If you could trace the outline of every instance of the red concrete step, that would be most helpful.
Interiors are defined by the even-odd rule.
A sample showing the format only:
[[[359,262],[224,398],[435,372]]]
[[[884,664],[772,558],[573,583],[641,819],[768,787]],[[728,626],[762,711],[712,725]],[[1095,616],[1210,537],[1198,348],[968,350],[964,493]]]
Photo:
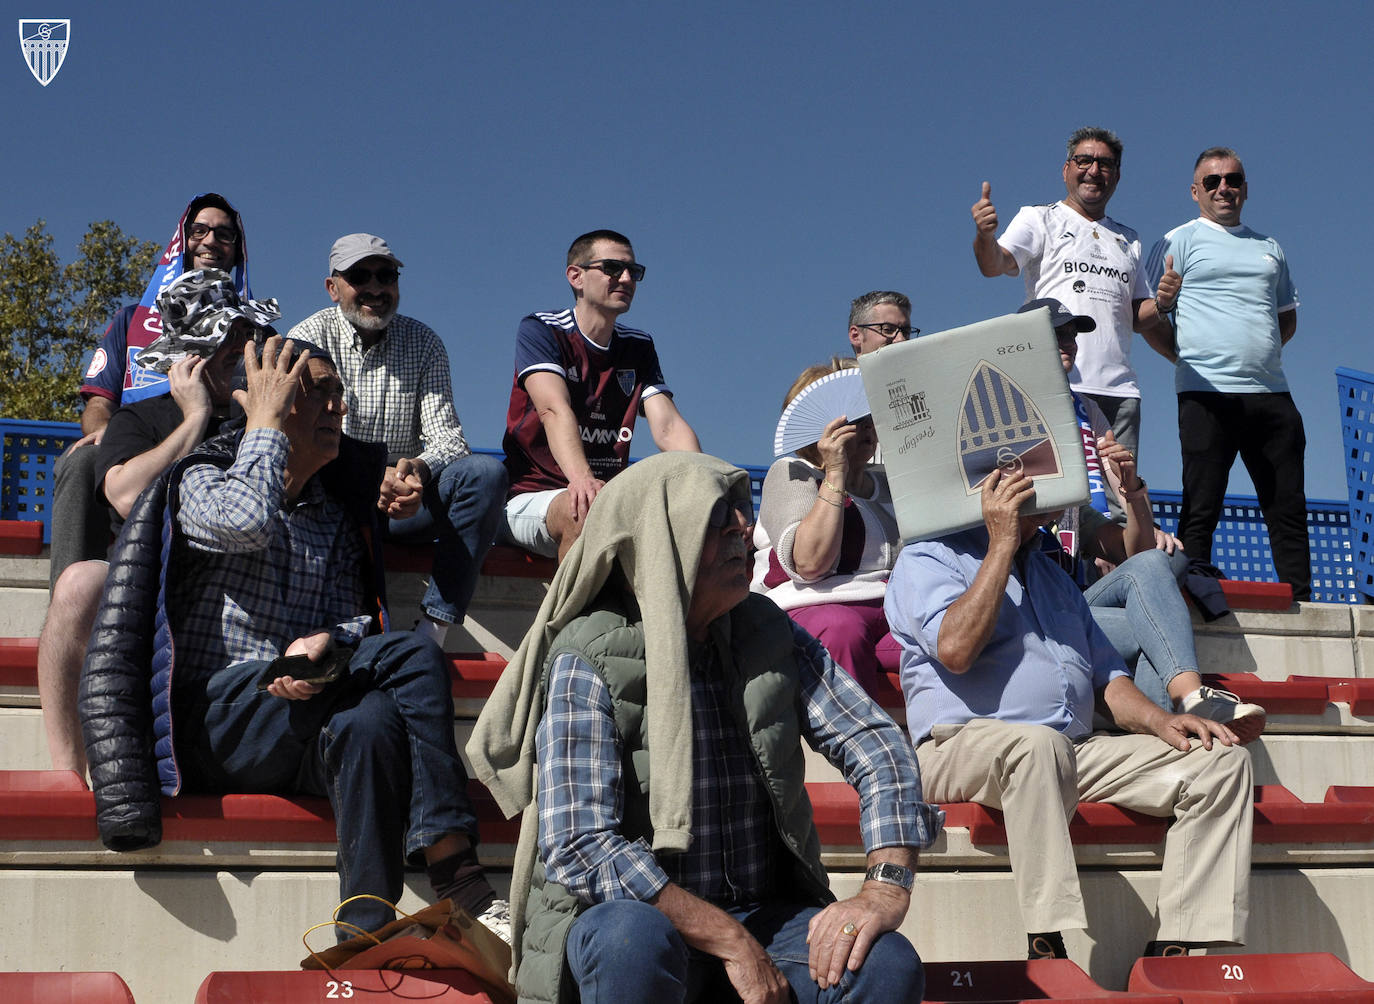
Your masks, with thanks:
[[[191,795],[162,798],[163,840],[168,842],[329,843],[335,841],[335,824],[327,798],[259,794]],[[11,840],[98,840],[94,797],[74,771],[0,771],[0,834]],[[506,820],[483,785],[470,780],[468,793],[480,822],[483,839],[497,843],[516,843],[519,820]]]
[[[0,998],[8,1004],[134,1004],[134,997],[123,979],[113,972],[0,972]]]
[[[488,576],[551,579],[556,569],[556,562],[552,559],[531,554],[523,549],[496,544],[489,550],[482,567],[482,574]],[[430,544],[406,544],[388,541],[383,544],[383,558],[387,572],[414,572],[426,574],[432,569],[433,549]]]
[[[1331,953],[1298,953],[1290,954],[1218,955],[1138,959],[1130,972],[1128,987],[1133,991],[1175,994],[1183,1004],[1303,1004],[1307,1002],[1374,1002],[1374,983],[1366,982]]]
[[[1077,1004],[1105,1001],[1123,1001],[1138,1004],[1179,1004],[1177,996],[1160,994],[1139,994],[1110,991],[1097,984],[1075,963],[1066,959],[1033,960],[924,962],[926,986],[924,1000],[929,1004],[953,1004],[967,1002],[982,1004],[1019,1004],[1026,1001],[1052,1001]]]
[[[0,520],[0,555],[33,556],[41,554],[43,547],[43,523],[35,521]]]
[[[305,1002],[335,1000],[366,1001],[423,1001],[429,1004],[456,1004],[460,1002],[492,1004],[493,999],[470,974],[463,970],[389,971],[340,969],[332,971],[216,972],[207,976],[197,992],[196,1004],[294,1004]]]
[[[1281,785],[1255,786],[1254,842],[1260,844],[1374,844],[1374,787],[1343,786],[1330,788],[1322,803],[1305,803]],[[1070,822],[1070,837],[1075,844],[1113,845],[1162,843],[1168,821],[1103,803],[1081,803]],[[858,795],[843,782],[813,782],[806,785],[823,846],[860,846]],[[1007,836],[1001,812],[975,803],[942,804],[948,827],[967,828],[973,844],[996,847],[1007,846]]]
[[[1231,610],[1285,610],[1291,607],[1293,603],[1292,590],[1290,584],[1277,582],[1257,582],[1223,579],[1218,582]]]

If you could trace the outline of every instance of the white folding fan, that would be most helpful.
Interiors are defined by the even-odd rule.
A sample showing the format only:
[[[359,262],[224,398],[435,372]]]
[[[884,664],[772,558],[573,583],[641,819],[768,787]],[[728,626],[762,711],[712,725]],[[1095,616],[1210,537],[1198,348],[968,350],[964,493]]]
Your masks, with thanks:
[[[856,367],[828,374],[804,388],[782,413],[775,432],[774,455],[780,457],[819,441],[827,424],[841,416],[846,416],[852,423],[871,414],[860,371]]]

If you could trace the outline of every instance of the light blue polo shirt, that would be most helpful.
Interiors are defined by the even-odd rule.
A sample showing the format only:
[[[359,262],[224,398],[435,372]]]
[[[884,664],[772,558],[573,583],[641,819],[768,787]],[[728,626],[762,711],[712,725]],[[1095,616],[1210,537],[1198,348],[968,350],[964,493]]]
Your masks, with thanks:
[[[1183,278],[1174,319],[1177,336],[1176,392],[1213,391],[1232,393],[1275,393],[1289,390],[1282,366],[1278,314],[1299,305],[1284,254],[1277,241],[1242,225],[1230,229],[1200,217],[1169,232],[1154,245],[1146,266],[1152,288],[1157,288],[1166,255],[1173,254],[1173,265]]]
[[[1091,733],[1095,693],[1115,678],[1131,674],[1095,621],[1078,587],[1056,562],[1033,547],[1009,578],[993,633],[973,667],[963,675],[951,673],[936,658],[940,626],[949,607],[970,588],[987,551],[988,531],[981,527],[934,540],[911,544],[903,549],[893,570],[885,597],[885,612],[893,636],[902,646],[900,673],[911,738],[917,743],[928,736],[935,724],[962,724],[974,718],[992,718],[1014,723],[1047,725],[1075,740]]]

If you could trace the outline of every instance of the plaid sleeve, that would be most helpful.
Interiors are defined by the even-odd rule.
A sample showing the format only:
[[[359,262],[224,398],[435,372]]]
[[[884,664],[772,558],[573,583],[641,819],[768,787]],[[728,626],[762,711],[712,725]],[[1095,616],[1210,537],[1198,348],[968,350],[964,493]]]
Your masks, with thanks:
[[[546,710],[537,731],[539,847],[550,880],[562,885],[583,902],[592,904],[618,899],[650,900],[670,881],[645,840],[628,841],[617,832],[623,816],[622,749],[607,688],[592,666],[572,652],[558,656],[550,670]]]
[[[284,475],[288,449],[286,434],[278,429],[259,428],[247,432],[240,443],[234,463],[227,470],[208,463],[188,467],[180,482],[180,504],[177,514],[180,528],[193,548],[220,553],[260,551],[270,543],[271,520],[282,508],[285,495]]]
[[[471,452],[463,434],[453,401],[451,376],[448,357],[441,341],[435,337],[420,377],[418,400],[420,427],[425,447],[419,457],[435,472]]]
[[[893,721],[844,670],[836,665],[820,642],[796,625],[793,626],[800,680],[800,721],[809,743],[835,765],[859,794],[862,836],[866,852],[888,847],[929,847],[937,837],[944,822],[944,812],[924,801],[918,766],[913,747]]]

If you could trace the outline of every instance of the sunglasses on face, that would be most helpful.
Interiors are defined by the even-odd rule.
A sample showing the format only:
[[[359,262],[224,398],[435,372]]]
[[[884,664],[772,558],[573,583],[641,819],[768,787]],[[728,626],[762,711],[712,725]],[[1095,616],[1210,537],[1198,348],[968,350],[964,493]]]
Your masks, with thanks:
[[[1087,171],[1095,162],[1102,171],[1115,171],[1119,166],[1119,162],[1116,158],[1108,156],[1096,156],[1084,154],[1075,154],[1068,159],[1079,168]]]
[[[631,280],[637,282],[643,280],[646,269],[642,264],[626,262],[618,259],[603,259],[582,263],[579,267],[587,269],[596,269],[604,273],[613,281],[618,280],[622,274],[628,270]]]
[[[238,239],[238,231],[234,226],[228,225],[211,226],[203,223],[193,222],[187,227],[187,235],[192,239],[200,240],[212,234],[216,242],[227,245],[233,245]]]
[[[374,279],[382,286],[388,286],[396,284],[399,278],[399,272],[395,267],[384,266],[374,270],[355,265],[344,272],[338,273],[351,287],[364,287]]]
[[[708,518],[708,528],[715,530],[720,530],[733,527],[732,514],[736,512],[743,516],[745,524],[754,525],[754,513],[752,499],[734,499],[722,498],[715,501]]]
[[[1241,172],[1231,172],[1224,174],[1209,174],[1204,176],[1201,183],[1205,191],[1211,192],[1216,190],[1224,178],[1228,187],[1233,189],[1241,187],[1245,182],[1245,175]]]

